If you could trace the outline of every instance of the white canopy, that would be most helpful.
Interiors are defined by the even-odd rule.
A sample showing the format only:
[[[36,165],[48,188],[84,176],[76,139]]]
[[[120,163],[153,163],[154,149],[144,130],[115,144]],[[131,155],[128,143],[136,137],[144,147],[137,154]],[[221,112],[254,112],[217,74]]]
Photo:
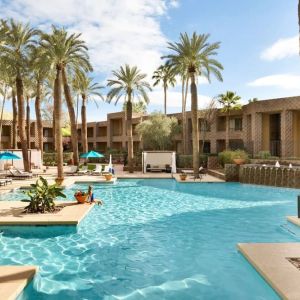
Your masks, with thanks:
[[[146,173],[147,164],[153,167],[160,167],[165,168],[166,164],[167,165],[171,166],[172,170],[172,173],[176,173],[176,152],[168,151],[145,151],[142,156],[143,172]]]

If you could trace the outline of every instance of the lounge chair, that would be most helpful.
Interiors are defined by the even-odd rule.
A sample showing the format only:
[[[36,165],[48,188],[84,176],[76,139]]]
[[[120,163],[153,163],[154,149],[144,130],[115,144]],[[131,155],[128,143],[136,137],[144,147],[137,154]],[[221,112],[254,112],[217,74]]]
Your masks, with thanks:
[[[104,169],[101,174],[106,174],[111,173],[110,170],[109,166],[107,164],[104,168]]]
[[[77,172],[78,175],[83,175],[88,173],[88,166],[84,166],[86,165],[82,166],[83,167],[79,170]]]
[[[96,164],[95,168],[92,172],[93,175],[101,175],[102,173],[102,165],[100,165]]]
[[[0,179],[0,186],[3,186],[7,184],[6,180],[4,179]]]
[[[34,176],[30,173],[26,172],[22,172],[18,170],[15,170],[11,169],[9,170],[8,170],[10,174],[11,177],[21,179],[28,179],[33,177]]]
[[[64,173],[67,175],[76,175],[78,168],[77,166],[70,166],[68,171]]]

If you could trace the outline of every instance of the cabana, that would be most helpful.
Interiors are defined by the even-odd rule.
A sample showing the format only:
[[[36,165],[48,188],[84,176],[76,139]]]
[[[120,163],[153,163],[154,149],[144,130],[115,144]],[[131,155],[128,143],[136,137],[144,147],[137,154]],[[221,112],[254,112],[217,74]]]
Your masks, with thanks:
[[[143,173],[150,172],[159,172],[176,173],[176,152],[170,151],[144,151],[142,154],[142,159]]]

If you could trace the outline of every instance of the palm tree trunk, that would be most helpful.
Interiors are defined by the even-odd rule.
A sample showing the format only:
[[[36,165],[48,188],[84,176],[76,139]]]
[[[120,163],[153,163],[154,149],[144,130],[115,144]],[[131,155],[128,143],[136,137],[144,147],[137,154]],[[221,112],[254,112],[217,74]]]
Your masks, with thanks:
[[[18,74],[16,78],[16,89],[17,93],[18,109],[18,121],[19,133],[21,145],[23,159],[24,169],[26,171],[30,171],[30,167],[28,154],[28,150],[26,138],[25,121],[24,97],[23,92],[23,81],[20,75]]]
[[[38,147],[37,147],[41,152],[41,156],[43,161],[43,126],[41,114],[41,109],[40,105],[41,99],[40,100],[41,94],[41,85],[39,81],[37,83],[37,92],[35,102],[35,111],[37,123],[38,142]]]
[[[62,70],[61,66],[57,66],[56,69],[56,77],[54,85],[54,99],[55,131],[56,148],[57,158],[57,177],[58,179],[62,179],[64,174],[63,173],[63,153],[62,136],[61,132],[62,122],[62,88],[61,90],[62,84]]]
[[[52,133],[53,137],[53,142],[54,152],[56,149],[56,129],[55,114],[55,105],[53,102],[53,114],[52,125],[53,135]],[[54,85],[54,89],[55,91],[55,87]],[[55,86],[55,83],[54,84]]]
[[[76,124],[76,120],[74,108],[74,104],[73,103],[69,85],[68,84],[65,68],[63,68],[62,71],[62,77],[64,89],[64,93],[68,109],[70,119],[71,127],[71,139],[72,143],[73,155],[74,165],[78,166],[79,162],[78,145],[78,138]]]
[[[185,113],[184,98],[184,94],[185,80],[183,75],[182,77],[182,148],[183,154],[186,154],[186,132]]]
[[[164,90],[164,113],[166,116],[167,112],[167,88],[165,83],[163,88]]]
[[[82,143],[83,151],[84,153],[88,152],[87,132],[87,127],[86,110],[86,95],[83,94],[82,97],[81,117],[82,121],[81,134]]]
[[[5,103],[6,99],[7,87],[5,84],[4,93],[2,105],[1,111],[0,124],[0,149],[2,149],[2,143],[1,145],[2,139],[2,131],[3,119],[3,115]]]
[[[197,91],[197,87],[195,81],[195,72],[190,72],[191,86],[190,85],[191,95],[191,103],[192,123],[192,131],[193,151],[193,169],[195,178],[199,178],[199,140],[198,119],[198,106]]]
[[[183,118],[182,122],[183,126],[183,137],[184,145],[183,150],[184,154],[188,154],[188,149],[187,130],[187,125],[186,108],[187,96],[188,92],[188,88],[189,78],[187,77],[183,82],[182,90],[183,94],[183,105],[182,112]]]
[[[30,148],[30,109],[29,102],[29,98],[27,95],[26,100],[26,132],[27,146],[29,150]]]
[[[127,127],[128,151],[128,168],[130,173],[132,173],[134,172],[133,159],[133,146],[132,127],[132,109],[131,94],[128,94],[128,100],[126,106],[126,123]]]
[[[17,149],[17,117],[18,113],[17,102],[16,96],[14,88],[12,90],[12,102],[13,118],[13,122],[12,126],[13,130],[12,143],[12,149]]]

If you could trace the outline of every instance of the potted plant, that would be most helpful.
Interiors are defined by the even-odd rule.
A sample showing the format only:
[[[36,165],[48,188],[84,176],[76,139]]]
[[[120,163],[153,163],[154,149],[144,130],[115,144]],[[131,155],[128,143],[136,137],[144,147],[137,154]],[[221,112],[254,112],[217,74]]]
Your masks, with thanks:
[[[187,177],[187,174],[186,173],[182,173],[178,176],[180,176],[180,180],[183,181],[185,181]]]
[[[248,158],[248,154],[245,151],[241,150],[236,150],[232,152],[232,159],[235,164],[238,165],[244,164]]]
[[[56,209],[54,200],[58,197],[66,198],[66,195],[62,193],[62,189],[55,184],[49,185],[46,179],[39,177],[35,184],[31,184],[31,190],[23,192],[31,199],[26,199],[20,200],[24,202],[29,202],[29,205],[25,207],[25,212],[32,213],[37,213],[54,212]]]
[[[64,178],[62,177],[60,178],[55,178],[56,185],[61,186],[64,180]]]
[[[78,203],[83,203],[87,202],[88,196],[88,194],[86,192],[78,191],[74,194],[74,196]]]
[[[111,181],[113,175],[110,173],[106,174],[104,176],[106,180],[107,181]]]

